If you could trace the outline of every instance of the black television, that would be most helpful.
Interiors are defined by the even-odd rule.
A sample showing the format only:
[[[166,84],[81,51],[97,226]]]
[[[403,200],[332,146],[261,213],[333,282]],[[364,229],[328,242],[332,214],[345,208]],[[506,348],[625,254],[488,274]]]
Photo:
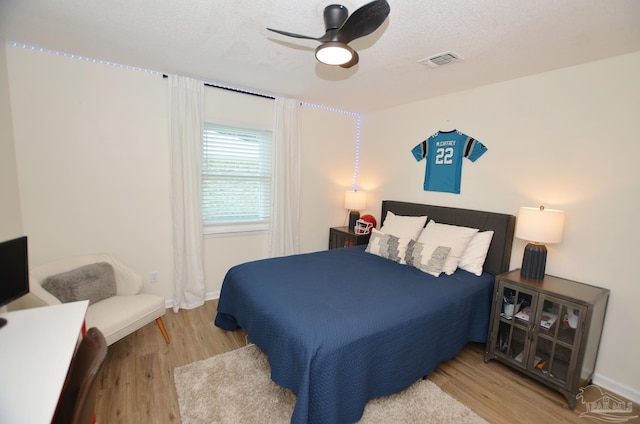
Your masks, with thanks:
[[[6,241],[0,243],[0,307],[2,307],[14,300],[15,300],[29,292],[29,273],[28,260],[27,239],[26,235],[18,238]],[[7,323],[6,319],[0,318],[0,328]]]

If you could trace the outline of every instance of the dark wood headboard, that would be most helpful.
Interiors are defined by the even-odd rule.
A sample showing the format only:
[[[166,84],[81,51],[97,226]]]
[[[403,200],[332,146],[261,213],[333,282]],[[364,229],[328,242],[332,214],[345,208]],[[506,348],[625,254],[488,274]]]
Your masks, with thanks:
[[[414,216],[425,216],[440,223],[477,228],[481,231],[493,230],[494,234],[483,269],[496,275],[509,270],[515,225],[515,216],[506,214],[449,207],[385,200],[382,204],[381,224],[389,210],[397,215]]]

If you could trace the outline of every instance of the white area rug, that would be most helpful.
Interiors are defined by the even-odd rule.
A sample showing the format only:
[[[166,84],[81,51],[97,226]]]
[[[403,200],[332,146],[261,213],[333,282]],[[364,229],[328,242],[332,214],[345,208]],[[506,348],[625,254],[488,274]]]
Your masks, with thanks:
[[[255,346],[249,346],[189,364],[174,370],[174,377],[183,424],[240,424],[289,424],[296,397],[292,392],[273,383],[270,378],[270,369],[265,355]],[[404,423],[486,423],[483,419],[459,402],[441,390],[429,380],[420,380],[404,391],[390,396],[374,399],[368,403],[360,423],[373,424]]]

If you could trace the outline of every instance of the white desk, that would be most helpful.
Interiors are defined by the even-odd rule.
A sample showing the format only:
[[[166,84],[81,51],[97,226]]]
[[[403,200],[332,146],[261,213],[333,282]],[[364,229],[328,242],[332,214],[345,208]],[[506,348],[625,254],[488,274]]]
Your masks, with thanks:
[[[22,310],[0,314],[9,322],[0,329],[0,423],[24,424],[50,424],[80,335],[89,301],[81,301],[58,305]]]

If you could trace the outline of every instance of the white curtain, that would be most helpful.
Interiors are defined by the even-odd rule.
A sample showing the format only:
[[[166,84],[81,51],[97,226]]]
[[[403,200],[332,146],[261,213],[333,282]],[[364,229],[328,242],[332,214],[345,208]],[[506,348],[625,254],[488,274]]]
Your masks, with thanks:
[[[169,75],[170,128],[172,183],[172,196],[174,259],[174,313],[181,308],[190,309],[203,305],[205,298],[205,290],[203,264],[203,237],[201,217],[201,203],[200,190],[202,151],[203,112],[204,82],[181,76]]]
[[[273,137],[273,178],[272,187],[273,199],[272,203],[269,248],[269,256],[281,256],[299,253],[299,220],[300,198],[300,164],[301,154],[299,128],[298,122],[299,118],[300,102],[294,99],[276,98],[275,103],[275,119]]]

